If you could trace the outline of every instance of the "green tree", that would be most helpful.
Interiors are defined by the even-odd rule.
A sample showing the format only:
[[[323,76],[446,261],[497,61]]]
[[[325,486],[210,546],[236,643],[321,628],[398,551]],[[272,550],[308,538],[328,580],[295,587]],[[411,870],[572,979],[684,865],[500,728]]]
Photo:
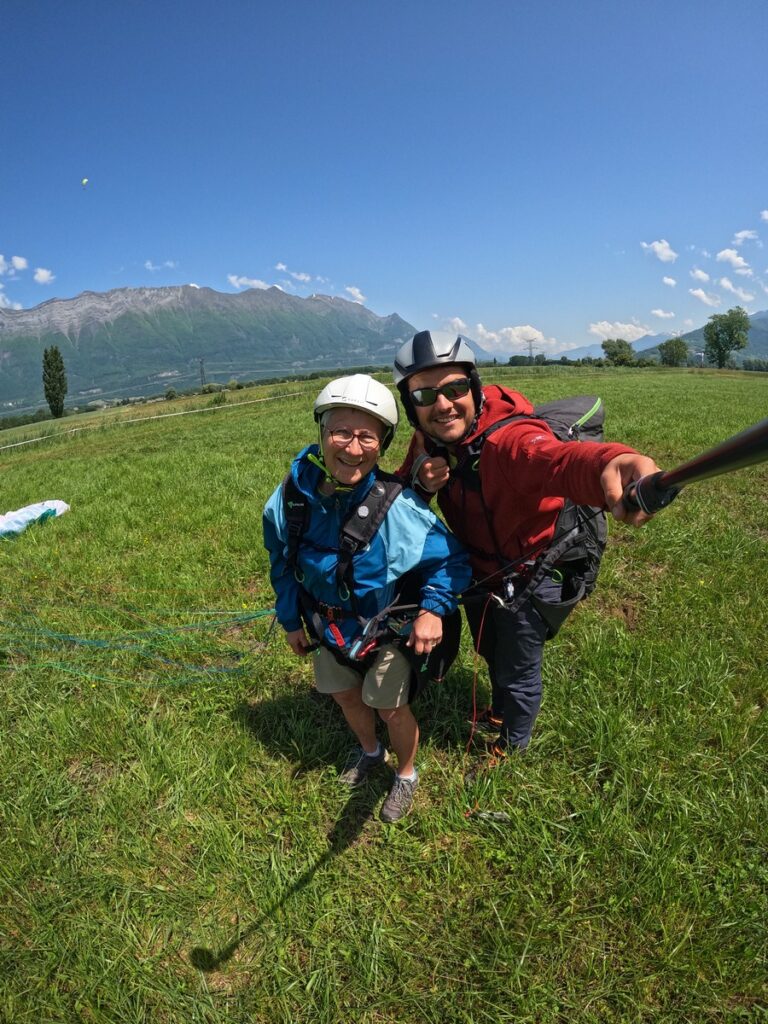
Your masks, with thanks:
[[[620,366],[632,366],[635,362],[635,353],[630,343],[623,339],[606,339],[601,346],[605,354],[606,359],[611,365]]]
[[[688,354],[688,346],[680,337],[674,337],[658,346],[662,365],[669,366],[678,366],[687,364]]]
[[[705,351],[708,359],[719,368],[724,368],[732,351],[743,349],[748,345],[749,318],[745,310],[738,305],[724,314],[713,314],[704,329]]]
[[[67,379],[63,359],[57,346],[53,346],[44,350],[43,361],[43,376],[44,392],[51,414],[55,418],[62,418],[64,411],[64,399],[67,393]]]

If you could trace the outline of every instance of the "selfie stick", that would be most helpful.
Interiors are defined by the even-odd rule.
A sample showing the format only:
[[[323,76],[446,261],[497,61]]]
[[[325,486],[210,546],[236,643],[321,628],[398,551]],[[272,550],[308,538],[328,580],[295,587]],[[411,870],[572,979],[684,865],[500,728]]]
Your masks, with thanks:
[[[768,459],[768,417],[755,425],[713,447],[670,471],[663,471],[643,477],[626,488],[622,497],[625,507],[633,511],[639,509],[648,514],[652,514],[670,504],[685,484],[696,482],[762,462]]]

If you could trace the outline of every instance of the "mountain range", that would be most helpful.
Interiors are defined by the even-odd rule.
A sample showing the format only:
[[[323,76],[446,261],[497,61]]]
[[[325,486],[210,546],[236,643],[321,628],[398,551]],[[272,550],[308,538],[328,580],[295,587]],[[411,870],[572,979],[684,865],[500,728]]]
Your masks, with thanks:
[[[381,318],[357,302],[320,294],[301,299],[276,288],[248,290],[232,294],[190,285],[173,287],[116,289],[105,293],[85,292],[71,299],[53,299],[27,310],[0,309],[0,414],[44,404],[41,373],[44,348],[57,345],[64,360],[69,384],[68,405],[83,405],[92,400],[161,394],[170,384],[181,390],[209,382],[227,383],[232,378],[243,380],[327,371],[340,367],[390,364],[398,347],[416,332],[414,327],[395,313]],[[748,348],[737,354],[737,359],[768,357],[768,312],[752,314]],[[669,334],[644,337],[634,344],[636,351],[658,358],[658,346]],[[603,355],[600,344],[563,351],[569,359]],[[703,327],[682,336],[693,352],[703,348]],[[467,337],[479,360],[492,360],[492,355]]]
[[[322,294],[300,299],[274,287],[232,294],[191,286],[119,289],[103,293],[85,292],[71,299],[53,299],[28,310],[0,309],[0,411],[43,402],[41,373],[43,350],[54,344],[60,349],[68,375],[68,404],[84,404],[92,399],[163,393],[165,387],[188,388],[206,382],[252,379],[340,367],[390,363],[398,347],[415,333],[415,328],[396,314],[380,318],[359,303]]]

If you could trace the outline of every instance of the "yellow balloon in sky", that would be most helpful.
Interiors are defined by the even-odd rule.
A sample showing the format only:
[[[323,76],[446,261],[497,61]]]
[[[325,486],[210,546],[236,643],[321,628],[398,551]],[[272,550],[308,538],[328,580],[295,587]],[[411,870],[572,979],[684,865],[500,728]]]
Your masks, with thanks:
[[[87,178],[83,178],[81,181],[81,184],[83,187],[87,186],[89,179]]]

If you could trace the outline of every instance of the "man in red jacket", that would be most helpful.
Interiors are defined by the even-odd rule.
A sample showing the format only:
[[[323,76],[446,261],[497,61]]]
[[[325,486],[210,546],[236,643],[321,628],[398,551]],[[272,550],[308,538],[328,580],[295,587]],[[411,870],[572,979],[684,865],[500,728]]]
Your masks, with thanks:
[[[471,348],[460,338],[448,345],[435,342],[425,330],[401,347],[395,359],[394,375],[408,419],[416,429],[401,472],[425,498],[436,494],[447,524],[469,551],[475,580],[463,602],[476,648],[489,664],[493,704],[478,720],[484,731],[497,734],[488,746],[492,764],[512,749],[523,750],[528,745],[542,699],[541,671],[544,642],[553,634],[547,613],[552,607],[567,607],[571,595],[578,592],[579,579],[553,564],[542,577],[533,564],[553,539],[559,514],[567,498],[577,505],[606,506],[615,518],[639,526],[650,517],[640,511],[626,509],[621,499],[626,485],[658,470],[654,461],[621,444],[558,441],[545,421],[525,418],[503,426],[486,438],[479,458],[471,443],[498,421],[515,414],[533,415],[533,406],[522,394],[494,385],[482,387]],[[472,486],[467,460],[471,459],[476,483]],[[513,600],[525,590],[524,600]]]

